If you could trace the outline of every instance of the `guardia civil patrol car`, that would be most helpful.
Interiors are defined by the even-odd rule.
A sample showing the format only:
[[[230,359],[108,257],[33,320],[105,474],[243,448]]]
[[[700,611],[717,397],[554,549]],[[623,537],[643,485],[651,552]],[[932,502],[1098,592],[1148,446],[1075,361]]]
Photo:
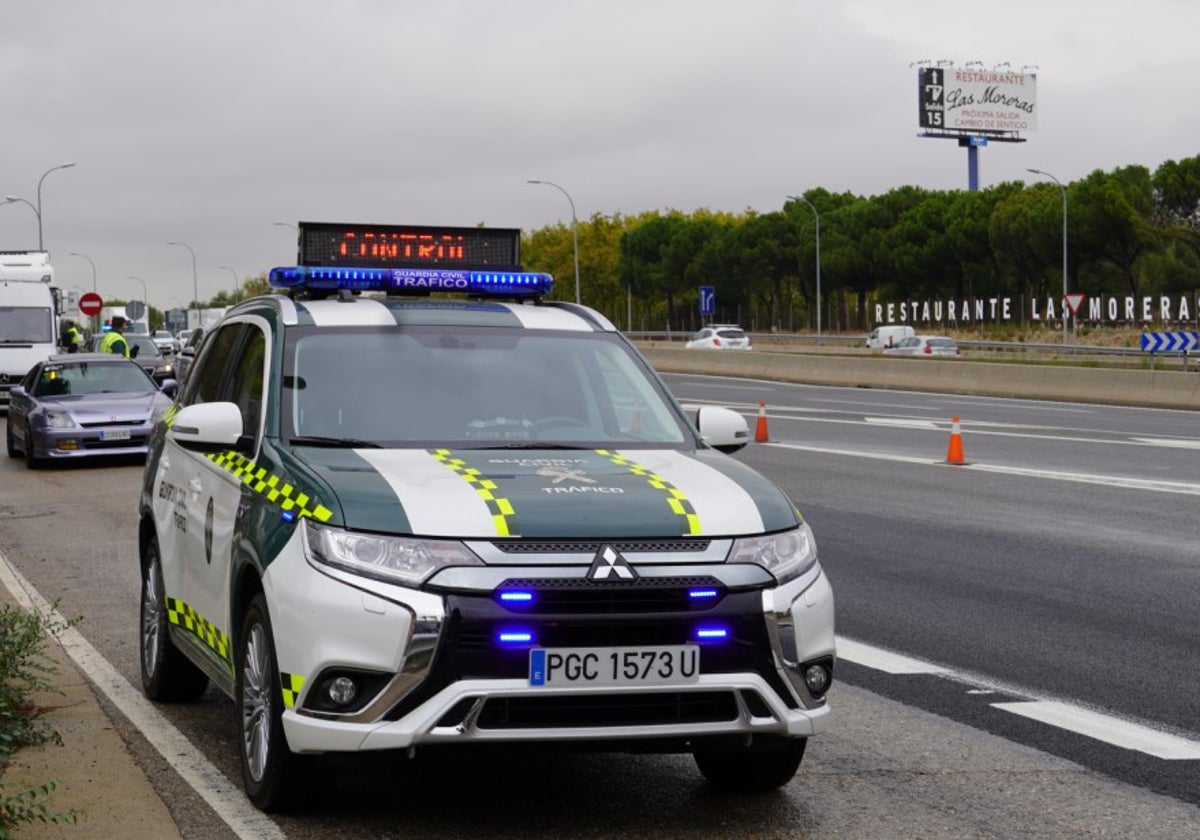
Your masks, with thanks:
[[[548,300],[552,278],[520,269],[518,230],[301,224],[299,265],[269,272],[275,293],[235,305],[206,338],[184,389],[152,436],[139,506],[141,671],[145,693],[157,702],[197,700],[211,681],[234,700],[239,710],[241,763],[246,793],[263,810],[285,807],[311,775],[312,755],[392,750],[414,754],[446,745],[543,743],[597,750],[689,752],[713,786],[773,789],[794,777],[809,737],[827,728],[834,659],[833,598],[809,527],[786,494],[730,455],[749,440],[745,418],[722,407],[685,412],[637,351],[603,315],[581,305]]]

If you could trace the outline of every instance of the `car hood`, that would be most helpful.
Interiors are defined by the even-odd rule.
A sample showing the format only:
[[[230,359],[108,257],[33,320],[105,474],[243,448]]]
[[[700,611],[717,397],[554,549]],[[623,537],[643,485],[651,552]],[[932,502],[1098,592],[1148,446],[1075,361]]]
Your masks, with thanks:
[[[39,399],[40,406],[52,411],[69,411],[78,423],[85,425],[96,423],[139,423],[149,420],[154,407],[160,401],[164,404],[170,402],[166,396],[154,391],[145,392],[102,394],[45,398]]]
[[[347,450],[298,447],[291,453],[329,490],[317,498],[351,529],[458,538],[644,538],[741,536],[794,527],[800,520],[790,500],[772,483],[731,457],[712,450],[465,450],[369,449]]]

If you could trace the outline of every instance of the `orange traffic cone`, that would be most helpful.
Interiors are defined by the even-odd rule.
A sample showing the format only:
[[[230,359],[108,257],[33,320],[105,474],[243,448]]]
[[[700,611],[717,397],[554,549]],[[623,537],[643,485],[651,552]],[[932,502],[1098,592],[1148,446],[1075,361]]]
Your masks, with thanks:
[[[755,435],[755,443],[767,443],[769,439],[765,406],[765,402],[760,400]]]
[[[961,433],[958,416],[954,416],[952,422],[948,451],[945,463],[952,465],[966,465]]]

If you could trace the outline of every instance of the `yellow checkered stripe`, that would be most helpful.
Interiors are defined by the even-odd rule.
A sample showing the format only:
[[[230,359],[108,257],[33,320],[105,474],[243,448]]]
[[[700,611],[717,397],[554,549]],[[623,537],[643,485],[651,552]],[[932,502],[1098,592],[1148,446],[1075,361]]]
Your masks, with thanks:
[[[466,462],[452,456],[451,451],[446,449],[439,449],[432,452],[434,458],[452,470],[470,484],[485,502],[495,525],[498,536],[519,536],[519,529],[515,516],[515,512],[509,500],[493,493],[497,488],[495,482],[483,476],[479,470],[467,467]]]
[[[328,521],[332,516],[332,512],[305,493],[299,492],[289,483],[239,453],[229,450],[207,455],[217,466],[238,477],[247,486],[256,493],[264,497],[273,504],[278,504],[285,511],[295,511],[298,517],[310,517],[322,522]]]
[[[598,449],[597,453],[607,458],[617,466],[624,467],[632,474],[644,477],[651,486],[665,494],[667,502],[673,512],[686,520],[686,534],[694,535],[702,533],[700,521],[695,509],[685,495],[669,481],[627,457],[608,450]]]
[[[210,649],[214,651],[231,670],[233,666],[230,651],[229,637],[187,604],[179,599],[167,597],[165,600],[169,622],[187,631],[197,638]]]
[[[297,703],[305,681],[304,675],[290,674],[281,671],[280,675],[283,703],[286,708],[294,708]]]
[[[179,411],[178,405],[173,404],[164,411],[161,417],[161,420],[168,429],[172,427],[175,421],[176,416]]]

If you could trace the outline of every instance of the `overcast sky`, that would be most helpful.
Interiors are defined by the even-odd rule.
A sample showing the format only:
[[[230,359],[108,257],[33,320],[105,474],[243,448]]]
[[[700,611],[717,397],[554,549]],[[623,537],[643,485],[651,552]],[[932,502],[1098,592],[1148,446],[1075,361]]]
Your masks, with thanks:
[[[185,241],[195,250],[201,299],[235,284],[228,265],[242,278],[295,261],[295,232],[274,222],[323,221],[535,227],[571,220],[568,200],[554,188],[525,184],[529,177],[555,181],[569,192],[579,216],[664,210],[777,211],[788,195],[816,187],[873,196],[904,185],[963,190],[967,184],[967,153],[951,141],[917,137],[916,60],[1037,67],[1037,128],[1023,144],[992,144],[980,153],[980,186],[1031,178],[1026,167],[1044,169],[1065,182],[1131,163],[1149,167],[1200,154],[1200,2],[1190,0],[1008,0],[998,3],[922,0],[512,0],[396,0],[178,3],[142,0],[0,0],[0,193],[36,201],[39,177],[68,160],[76,166],[48,174],[42,184],[43,236],[63,288],[92,286],[91,256],[104,297],[139,298],[143,278],[154,306],[186,305],[192,298],[191,256],[167,240]],[[0,250],[37,248],[37,218],[29,205],[0,205]]]

